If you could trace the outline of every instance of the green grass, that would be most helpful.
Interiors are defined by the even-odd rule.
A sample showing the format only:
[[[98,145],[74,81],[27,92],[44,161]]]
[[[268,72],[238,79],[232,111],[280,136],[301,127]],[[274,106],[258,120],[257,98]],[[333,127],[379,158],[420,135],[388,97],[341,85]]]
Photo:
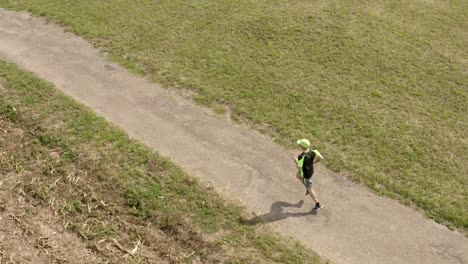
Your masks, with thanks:
[[[0,0],[0,6],[20,10],[25,10],[54,19],[72,31],[88,39],[113,59],[129,69],[165,86],[195,91],[195,100],[222,113],[226,108],[234,119],[249,123],[289,147],[296,138],[307,137],[325,154],[328,167],[349,174],[353,180],[367,185],[377,192],[425,210],[427,216],[450,226],[468,230],[468,212],[467,117],[467,40],[466,31],[468,8],[466,1],[401,1],[397,0],[381,1],[295,1],[259,1],[237,0],[233,1],[129,0],[110,1],[16,0]]]
[[[22,142],[11,143],[12,147],[4,147],[5,141],[0,141],[8,159],[0,161],[0,170],[5,173],[25,171],[24,175],[36,178],[19,181],[24,183],[23,189],[38,203],[48,205],[55,196],[58,204],[57,212],[65,218],[71,230],[93,243],[104,238],[113,238],[131,227],[121,225],[122,218],[135,223],[138,227],[152,225],[170,237],[178,245],[174,252],[182,248],[189,253],[193,251],[202,262],[213,262],[219,254],[231,258],[233,263],[239,258],[261,263],[324,263],[319,257],[299,244],[280,237],[265,227],[247,225],[238,220],[245,218],[242,207],[223,200],[214,190],[205,188],[170,161],[158,155],[142,144],[130,138],[127,134],[60,92],[50,84],[18,68],[14,65],[0,60],[0,125],[7,121],[25,133],[23,137],[11,137]],[[117,205],[106,211],[96,197]],[[144,237],[139,228],[137,233],[129,232],[134,236]],[[150,245],[156,242],[149,239],[142,242]],[[222,248],[228,241],[238,241]],[[216,236],[211,242],[204,237]],[[152,245],[157,249],[162,246]],[[10,130],[1,129],[5,133]],[[52,152],[57,154],[52,158]]]

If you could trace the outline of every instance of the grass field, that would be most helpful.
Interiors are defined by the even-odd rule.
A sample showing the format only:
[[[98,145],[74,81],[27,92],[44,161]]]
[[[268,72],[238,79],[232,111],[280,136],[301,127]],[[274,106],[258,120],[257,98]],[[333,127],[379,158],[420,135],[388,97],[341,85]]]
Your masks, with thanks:
[[[49,17],[91,41],[111,58],[133,71],[167,87],[193,91],[195,100],[222,113],[228,110],[233,119],[252,125],[286,146],[291,146],[296,138],[307,137],[327,156],[327,167],[349,174],[353,180],[367,185],[377,192],[423,209],[428,216],[449,226],[468,230],[468,189],[467,136],[468,106],[467,47],[468,1],[447,1],[355,1],[313,1],[237,0],[233,1],[129,0],[108,1],[18,0],[0,0],[0,6],[18,10],[28,10],[35,14]]]
[[[151,263],[147,260],[165,263],[323,263],[318,257],[298,243],[281,238],[262,225],[248,225],[241,208],[220,198],[213,189],[201,185],[168,160],[157,155],[141,144],[131,139],[123,132],[72,99],[65,96],[50,84],[8,63],[0,61],[0,176],[0,192],[11,191],[9,198],[17,197],[34,208],[48,208],[62,218],[66,229],[79,236],[89,249],[105,262],[110,260],[114,263]],[[124,261],[120,252],[113,254],[105,244],[114,239],[131,249],[138,239],[146,250],[139,250],[135,257]],[[5,202],[0,198],[0,211],[5,210]],[[7,255],[3,249],[0,260]]]

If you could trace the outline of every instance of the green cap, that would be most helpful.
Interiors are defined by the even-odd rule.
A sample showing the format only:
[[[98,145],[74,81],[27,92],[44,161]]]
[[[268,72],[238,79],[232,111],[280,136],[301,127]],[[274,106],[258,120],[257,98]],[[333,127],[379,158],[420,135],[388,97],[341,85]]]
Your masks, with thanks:
[[[309,140],[307,139],[301,139],[297,141],[297,144],[300,145],[305,148],[309,148],[310,146],[311,145]]]

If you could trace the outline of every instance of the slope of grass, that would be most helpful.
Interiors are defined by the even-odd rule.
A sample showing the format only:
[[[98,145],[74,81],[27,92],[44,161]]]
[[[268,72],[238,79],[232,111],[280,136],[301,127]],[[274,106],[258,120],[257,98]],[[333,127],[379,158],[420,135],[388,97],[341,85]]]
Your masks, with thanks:
[[[56,209],[56,214],[62,215],[69,229],[85,239],[89,247],[108,259],[115,259],[114,255],[107,255],[100,249],[102,241],[110,241],[114,238],[124,239],[127,233],[127,240],[142,240],[142,244],[156,251],[156,255],[165,259],[173,255],[172,263],[217,263],[221,261],[227,263],[323,263],[318,257],[298,243],[281,238],[265,227],[242,224],[242,208],[223,200],[210,188],[202,186],[170,161],[153,152],[75,101],[65,96],[50,84],[10,64],[0,60],[0,133],[13,133],[10,131],[21,131],[21,138],[10,135],[14,142],[0,141],[0,170],[2,174],[16,173],[24,176],[16,185],[22,195],[27,195],[29,199]],[[144,258],[137,258],[134,263],[147,263]]]
[[[327,165],[333,169],[349,173],[354,180],[365,184],[380,193],[424,209],[428,216],[448,225],[468,230],[468,211],[467,118],[467,37],[466,30],[468,9],[466,1],[403,1],[399,0],[381,1],[296,1],[204,0],[196,1],[166,0],[158,1],[136,0],[103,1],[21,0],[0,0],[0,6],[20,10],[25,10],[54,19],[76,33],[87,38],[121,64],[165,86],[196,91],[195,100],[208,106],[229,111],[234,119],[244,121],[273,136],[280,142],[289,146],[299,137],[309,137],[327,157]]]

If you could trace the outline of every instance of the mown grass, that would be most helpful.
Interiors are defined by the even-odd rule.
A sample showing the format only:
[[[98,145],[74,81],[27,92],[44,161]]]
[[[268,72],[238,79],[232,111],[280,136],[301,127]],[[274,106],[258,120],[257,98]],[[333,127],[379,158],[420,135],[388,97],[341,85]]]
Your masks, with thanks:
[[[227,202],[217,195],[215,191],[202,186],[194,179],[188,176],[178,167],[170,161],[160,156],[127,135],[72,99],[65,96],[50,84],[4,61],[0,61],[0,120],[3,118],[14,124],[28,135],[28,141],[19,145],[25,148],[17,153],[10,153],[12,165],[7,161],[4,168],[13,171],[26,170],[37,177],[33,182],[45,181],[42,185],[26,184],[24,188],[35,199],[50,204],[53,197],[58,195],[65,203],[59,211],[73,220],[77,221],[89,218],[94,220],[104,218],[106,225],[93,225],[87,232],[79,229],[82,223],[70,221],[69,229],[74,230],[87,239],[95,241],[116,235],[121,224],[105,221],[105,216],[119,214],[115,211],[93,215],[95,208],[100,208],[99,199],[92,198],[96,195],[110,203],[124,202],[129,213],[139,225],[145,226],[151,223],[186,248],[190,249],[202,260],[210,262],[216,254],[228,256],[227,262],[236,263],[242,259],[249,259],[254,262],[301,263],[322,263],[319,257],[306,249],[300,244],[281,238],[264,227],[245,225],[240,221],[244,216],[240,206]],[[58,180],[76,186],[66,195],[53,189]],[[47,152],[55,152],[59,160],[54,161],[38,150],[46,148]],[[234,249],[232,253],[221,252],[225,244]],[[212,242],[206,242],[204,237],[215,236]],[[77,173],[84,179],[80,183]],[[88,203],[98,205],[87,208]],[[118,217],[124,219],[125,213]]]
[[[468,212],[467,117],[467,62],[466,29],[468,9],[466,1],[356,1],[295,1],[205,0],[188,2],[179,0],[148,1],[142,0],[96,1],[28,0],[0,0],[0,6],[20,10],[25,10],[54,19],[72,31],[88,39],[125,67],[165,86],[196,91],[195,100],[220,112],[226,108],[234,119],[249,123],[287,146],[297,138],[308,137],[327,157],[327,166],[335,170],[349,173],[351,178],[370,187],[377,192],[423,208],[429,217],[451,226],[468,230]]]

